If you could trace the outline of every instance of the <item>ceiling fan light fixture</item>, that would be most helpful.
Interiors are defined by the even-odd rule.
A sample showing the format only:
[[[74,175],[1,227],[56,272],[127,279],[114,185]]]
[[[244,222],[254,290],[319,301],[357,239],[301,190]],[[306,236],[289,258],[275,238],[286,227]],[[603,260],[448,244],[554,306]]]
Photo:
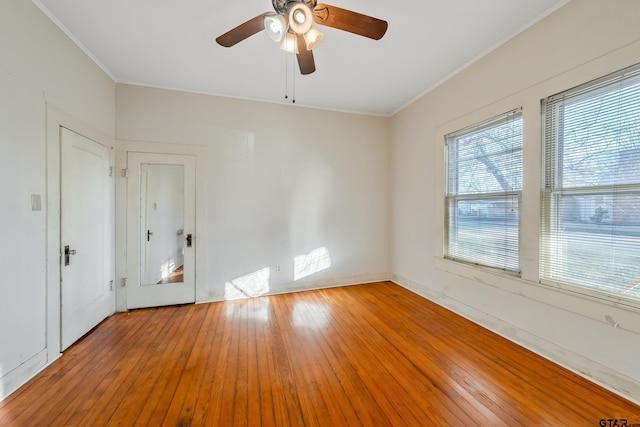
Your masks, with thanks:
[[[306,19],[305,13],[300,10],[296,10],[294,14],[294,18],[295,22],[301,25],[305,23]]]
[[[273,16],[266,16],[264,19],[264,26],[267,33],[272,40],[278,43],[283,40],[287,31],[287,24],[284,16],[280,15]]]
[[[313,21],[313,16],[310,8],[303,3],[295,3],[289,10],[289,23],[290,27],[295,33],[300,34],[305,34],[311,28]]]
[[[304,38],[306,42],[308,50],[312,50],[322,41],[323,37],[323,33],[318,30],[313,26],[304,34]]]
[[[280,49],[285,51],[289,53],[293,53],[297,54],[299,53],[296,41],[296,37],[293,33],[289,32],[288,32],[282,41],[282,43],[280,47]]]

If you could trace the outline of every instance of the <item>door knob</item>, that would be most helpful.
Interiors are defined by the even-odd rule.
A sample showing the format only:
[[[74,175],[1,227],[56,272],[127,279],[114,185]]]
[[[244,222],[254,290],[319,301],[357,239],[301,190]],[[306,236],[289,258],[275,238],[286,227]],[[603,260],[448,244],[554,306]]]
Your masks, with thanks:
[[[71,246],[67,245],[64,248],[64,265],[66,266],[70,265],[70,256],[72,255],[76,255],[76,250],[74,249],[70,249],[70,247]]]

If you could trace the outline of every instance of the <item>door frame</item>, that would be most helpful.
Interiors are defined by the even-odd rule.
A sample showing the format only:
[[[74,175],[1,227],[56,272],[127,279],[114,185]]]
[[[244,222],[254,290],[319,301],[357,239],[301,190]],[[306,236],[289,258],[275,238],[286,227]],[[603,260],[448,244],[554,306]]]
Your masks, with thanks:
[[[90,125],[68,114],[51,104],[46,103],[46,156],[47,178],[46,211],[47,222],[46,265],[46,301],[47,313],[46,318],[47,330],[46,334],[47,364],[61,356],[61,290],[60,286],[61,274],[61,205],[60,201],[61,191],[60,171],[61,150],[60,127],[64,127],[82,135],[110,149],[110,166],[114,166],[113,138]],[[115,237],[113,233],[108,237],[111,241],[110,259],[105,267],[105,271],[109,271],[115,280],[115,255],[113,250]],[[111,208],[113,212],[115,199],[112,189]],[[115,312],[115,298],[111,305],[111,313]]]
[[[133,152],[153,154],[166,154],[189,155],[195,157],[195,223],[196,235],[194,235],[195,259],[195,302],[210,300],[210,295],[206,288],[206,247],[207,225],[205,212],[206,202],[206,185],[207,175],[206,170],[203,166],[207,156],[207,147],[201,145],[125,140],[115,140],[115,165],[116,225],[116,235],[115,242],[116,254],[115,258],[116,296],[116,311],[122,312],[127,310],[127,299],[126,280],[128,276],[127,253],[127,184],[128,180],[123,174],[127,167],[128,152]],[[139,268],[139,266],[132,266],[132,268]]]

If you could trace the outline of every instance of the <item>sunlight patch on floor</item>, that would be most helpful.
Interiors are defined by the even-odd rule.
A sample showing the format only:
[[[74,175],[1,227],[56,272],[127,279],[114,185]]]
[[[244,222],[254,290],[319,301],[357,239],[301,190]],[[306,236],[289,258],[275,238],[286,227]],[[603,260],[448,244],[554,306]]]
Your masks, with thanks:
[[[292,324],[298,328],[323,328],[328,325],[331,319],[331,308],[327,305],[314,302],[303,301],[295,303],[291,316]]]

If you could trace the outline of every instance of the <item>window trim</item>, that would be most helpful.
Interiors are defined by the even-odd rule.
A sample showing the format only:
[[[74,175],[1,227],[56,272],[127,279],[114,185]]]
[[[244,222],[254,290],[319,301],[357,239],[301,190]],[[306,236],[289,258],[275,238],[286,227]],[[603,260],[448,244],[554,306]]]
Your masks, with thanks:
[[[540,100],[541,125],[540,130],[540,163],[541,171],[540,212],[539,267],[539,278],[538,283],[542,286],[577,296],[611,304],[618,307],[635,311],[640,311],[640,301],[635,298],[628,297],[585,285],[550,278],[549,274],[544,272],[552,266],[546,262],[544,258],[552,255],[544,255],[551,250],[547,245],[551,244],[553,222],[553,198],[562,195],[591,195],[640,194],[640,184],[600,185],[568,187],[562,187],[557,184],[562,181],[561,169],[558,165],[562,160],[557,146],[553,147],[553,152],[547,148],[547,139],[549,133],[557,137],[564,121],[563,116],[552,125],[548,124],[548,118],[546,113],[547,105],[558,100],[570,99],[575,101],[605,92],[612,86],[631,78],[640,76],[640,63],[638,63],[564,90]],[[549,125],[550,132],[546,131]],[[548,162],[553,163],[547,167]]]
[[[443,135],[444,143],[444,176],[444,210],[443,242],[441,257],[445,260],[470,266],[516,278],[522,278],[522,222],[521,217],[524,181],[522,177],[520,189],[497,192],[450,195],[449,188],[450,181],[449,176],[450,171],[449,150],[449,142],[460,136],[470,134],[474,132],[492,128],[507,123],[517,117],[521,122],[521,143],[517,151],[521,155],[522,171],[524,171],[524,107],[510,109],[500,114],[494,115],[487,119],[475,122],[473,124]],[[518,203],[517,236],[517,270],[484,264],[479,262],[455,256],[450,254],[450,239],[452,222],[450,217],[452,203],[462,200],[478,200],[496,198],[509,198],[514,196]]]

